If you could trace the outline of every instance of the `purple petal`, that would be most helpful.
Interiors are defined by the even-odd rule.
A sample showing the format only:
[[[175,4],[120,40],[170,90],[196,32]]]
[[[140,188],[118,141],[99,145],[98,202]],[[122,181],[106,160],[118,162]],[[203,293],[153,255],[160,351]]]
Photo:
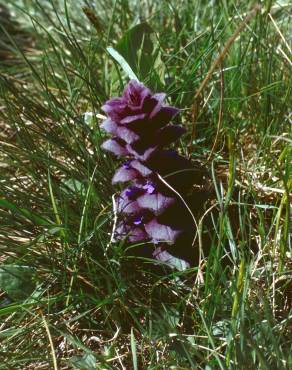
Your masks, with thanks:
[[[126,125],[131,123],[132,124],[139,121],[143,120],[146,116],[146,113],[139,113],[141,114],[131,115],[130,115],[124,118],[120,121],[121,124],[125,124]]]
[[[101,108],[103,111],[107,113],[108,110],[111,109],[115,109],[119,110],[124,108],[125,106],[126,108],[126,100],[122,97],[115,97],[107,101],[106,102]]]
[[[114,112],[118,113],[122,113],[123,111],[126,107],[126,103],[124,99],[120,97],[116,97],[118,98],[113,98],[107,101],[101,108],[105,113],[109,115]]]
[[[135,214],[141,211],[141,208],[136,200],[139,196],[143,194],[144,190],[140,188],[138,187],[140,186],[130,186],[121,192],[119,196],[116,201],[117,205],[117,208],[118,212],[128,214]]]
[[[128,233],[128,229],[124,222],[120,222],[117,226],[115,230],[114,236],[116,240],[119,240],[125,238]]]
[[[147,233],[141,228],[137,227],[132,227],[129,233],[129,240],[130,242],[134,242],[147,241],[149,238]]]
[[[128,84],[124,92],[123,97],[123,98],[127,100],[128,105],[131,110],[134,111],[141,110],[143,105],[144,99],[149,95],[151,95],[151,91],[142,84],[135,80],[131,80]]]
[[[188,169],[193,168],[193,166],[191,162],[187,159],[181,156],[174,150],[158,150],[155,154],[155,156],[152,156],[149,162],[149,164],[153,170],[158,171],[158,172],[163,174],[167,174],[180,170]]]
[[[102,149],[109,151],[118,156],[125,156],[129,154],[127,149],[116,141],[115,139],[110,139],[106,141],[101,145],[101,148],[104,148]]]
[[[126,237],[128,237],[130,242],[134,242],[145,241],[149,239],[149,238],[143,227],[130,226],[124,222],[120,222],[117,227],[115,231],[115,235],[114,235],[116,240],[121,240],[125,238]]]
[[[136,201],[134,201],[120,197],[120,198],[117,199],[117,209],[119,213],[128,214],[133,214],[137,213],[142,210]]]
[[[179,113],[179,109],[176,108],[171,106],[163,106],[159,111],[152,119],[153,122],[150,124],[152,124],[156,127],[162,127],[169,123],[172,118],[177,114]]]
[[[140,162],[139,160],[133,160],[131,163],[131,167],[139,172],[141,176],[145,177],[150,175],[154,172]]]
[[[119,182],[126,182],[134,179],[138,177],[139,175],[139,174],[136,170],[132,169],[128,169],[123,166],[119,168],[118,168],[114,175],[112,179],[112,184],[115,184]]]
[[[136,151],[131,145],[127,144],[126,147],[127,151],[131,154],[136,158],[139,160],[143,161],[147,161],[153,153],[157,148],[157,146],[148,148],[144,151],[141,151],[141,153]]]
[[[127,127],[118,127],[116,131],[116,135],[120,138],[124,140],[126,143],[130,144],[136,141],[141,137],[131,130],[126,128]]]
[[[157,139],[156,139],[160,146],[163,146],[172,143],[172,142],[177,140],[180,136],[184,134],[186,131],[182,126],[176,125],[168,125],[160,129],[160,130],[157,136]]]
[[[156,219],[154,219],[144,225],[147,233],[153,241],[154,243],[161,242],[166,242],[170,244],[173,244],[177,238],[182,232],[182,230],[176,230],[166,225],[159,224]]]
[[[169,120],[170,120],[181,111],[177,108],[172,106],[165,106],[163,107],[162,107],[161,111],[160,111],[163,116]]]
[[[144,85],[136,80],[132,79],[133,80],[130,80],[124,91],[123,96],[128,102],[130,102],[138,96],[144,91],[147,90],[150,92]]]
[[[164,93],[157,93],[152,96],[156,101],[157,102],[149,117],[151,118],[155,116],[160,110],[162,108],[162,104],[166,96],[166,94]]]
[[[104,121],[103,122],[100,126],[101,128],[107,132],[115,135],[117,131],[118,125],[113,121],[109,118]]]
[[[147,193],[143,195],[141,195],[138,199],[137,197],[137,202],[140,207],[143,208],[147,209],[153,212],[156,216],[160,214],[171,205],[175,202],[175,198],[167,197],[165,196],[160,193],[152,194]]]

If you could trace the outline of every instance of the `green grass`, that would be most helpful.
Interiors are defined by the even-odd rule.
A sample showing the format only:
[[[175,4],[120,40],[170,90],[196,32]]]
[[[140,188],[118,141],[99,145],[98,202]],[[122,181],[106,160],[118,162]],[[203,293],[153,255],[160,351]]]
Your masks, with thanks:
[[[291,205],[291,95],[291,4],[287,1],[264,1],[235,39],[194,101],[195,94],[206,75],[244,18],[254,6],[254,2],[169,0],[154,1],[72,1],[10,0],[8,6],[12,18],[0,12],[0,256],[0,369],[282,369],[291,369]],[[113,47],[124,55],[139,79],[156,91],[167,91],[170,103],[182,108],[181,121],[189,132],[181,142],[181,151],[205,167],[210,175],[206,191],[208,199],[197,213],[198,230],[195,247],[208,249],[199,265],[182,272],[154,268],[153,263],[132,256],[126,245],[109,243],[113,218],[111,197],[118,189],[110,186],[116,162],[99,148],[105,136],[99,129],[101,106],[106,99],[121,93],[129,77],[107,51],[106,47]],[[142,22],[147,22],[132,32],[127,30]],[[84,118],[84,112],[93,112],[93,119]]]

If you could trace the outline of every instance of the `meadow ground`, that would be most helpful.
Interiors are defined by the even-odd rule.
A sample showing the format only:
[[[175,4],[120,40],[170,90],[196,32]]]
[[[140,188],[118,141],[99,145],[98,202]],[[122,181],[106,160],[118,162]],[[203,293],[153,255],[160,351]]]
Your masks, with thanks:
[[[291,68],[292,5],[287,1],[262,0],[257,6],[254,1],[118,0],[81,1],[0,0],[0,362],[0,369],[286,369],[292,367],[291,346],[291,157]],[[155,91],[166,91],[169,103],[181,109],[180,121],[188,131],[179,144],[179,150],[207,172],[206,182],[199,186],[204,202],[197,202],[195,251],[205,251],[199,263],[184,271],[171,270],[141,256],[124,243],[110,243],[113,216],[111,199],[118,188],[110,184],[117,162],[99,148],[106,135],[98,129],[102,120],[100,107],[108,97],[120,95],[128,80],[128,64],[143,83]],[[186,245],[175,251],[176,255],[194,253],[190,246]]]

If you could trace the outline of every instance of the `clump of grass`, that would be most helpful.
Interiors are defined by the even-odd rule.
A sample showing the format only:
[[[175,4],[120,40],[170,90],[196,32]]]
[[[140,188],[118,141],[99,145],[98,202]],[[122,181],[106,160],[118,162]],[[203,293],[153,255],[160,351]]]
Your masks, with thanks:
[[[252,2],[239,5],[235,2],[198,2],[180,1],[178,6],[167,1],[132,2],[119,0],[114,2],[99,1],[91,5],[81,1],[50,2],[16,0],[9,3],[9,11],[18,19],[19,34],[31,35],[29,46],[18,41],[8,24],[1,24],[0,40],[5,40],[5,54],[9,49],[9,58],[0,64],[0,167],[0,245],[1,251],[0,290],[0,312],[1,368],[159,369],[163,368],[236,369],[287,369],[291,363],[290,319],[291,299],[291,208],[291,81],[289,3],[265,1],[233,42],[221,62],[211,75],[194,106],[195,93],[221,51],[251,8]],[[208,197],[198,215],[196,248],[206,244],[209,250],[198,265],[183,272],[160,271],[151,261],[133,256],[123,244],[109,244],[112,218],[111,197],[115,190],[109,185],[114,167],[110,158],[99,149],[104,137],[99,129],[101,104],[109,97],[120,94],[128,78],[106,50],[110,45],[126,56],[138,78],[153,89],[167,91],[170,103],[182,108],[182,122],[190,134],[181,143],[181,150],[210,173],[209,189],[203,188]],[[147,21],[136,32],[126,32],[136,24]]]

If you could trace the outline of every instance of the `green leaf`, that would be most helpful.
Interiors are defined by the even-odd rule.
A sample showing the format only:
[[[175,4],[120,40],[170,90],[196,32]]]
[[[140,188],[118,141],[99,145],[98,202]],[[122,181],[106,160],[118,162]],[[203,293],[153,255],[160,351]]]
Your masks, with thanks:
[[[34,301],[27,302],[19,304],[13,304],[3,307],[0,308],[0,316],[7,315],[9,315],[15,312],[18,312],[22,310],[32,308],[41,304],[49,305],[49,303],[57,302],[61,300],[63,301],[63,296],[57,295],[57,296],[44,299],[38,299]]]
[[[138,370],[137,352],[136,346],[136,342],[133,330],[133,328],[131,328],[131,349],[133,362],[133,366],[134,370]]]
[[[110,47],[108,47],[107,50],[109,53],[117,62],[122,68],[127,75],[128,75],[130,79],[134,79],[138,81],[138,78],[133,71],[127,62],[122,55],[119,54],[114,48]]]
[[[137,25],[127,31],[117,44],[115,48],[118,53],[122,56],[137,76],[142,80],[149,76],[149,74],[153,73],[156,81],[160,79],[157,73],[157,65],[155,65],[157,61],[162,63],[159,57],[159,51],[155,44],[156,44],[156,40],[154,31],[148,23],[144,22]]]
[[[70,362],[73,367],[73,369],[84,370],[95,370],[96,368],[96,358],[91,354],[86,354],[81,357],[79,356],[75,356],[70,359]]]
[[[10,210],[11,212],[20,214],[21,215],[27,219],[31,221],[35,224],[40,225],[47,225],[51,224],[51,222],[26,209],[18,207],[14,204],[10,202],[5,199],[0,199],[0,207],[2,207]]]
[[[63,179],[61,180],[61,184],[64,185],[64,189],[67,193],[68,191],[68,189],[72,192],[80,195],[83,196],[85,195],[85,187],[83,183],[78,180],[73,178],[68,178],[70,179]]]
[[[0,268],[0,289],[4,290],[10,298],[16,301],[25,299],[31,295],[35,288],[35,283],[33,279],[35,273],[35,269],[31,267],[27,266],[7,265],[2,265]]]

